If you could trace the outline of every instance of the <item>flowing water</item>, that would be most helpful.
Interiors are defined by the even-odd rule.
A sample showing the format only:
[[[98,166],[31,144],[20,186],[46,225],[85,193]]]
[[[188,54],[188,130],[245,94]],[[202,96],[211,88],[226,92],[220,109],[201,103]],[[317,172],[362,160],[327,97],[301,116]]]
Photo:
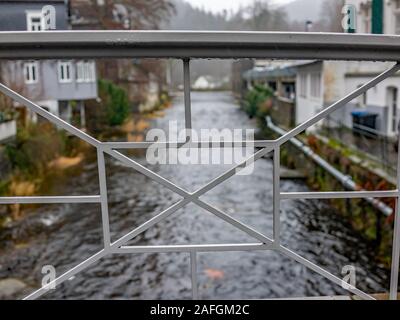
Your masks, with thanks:
[[[53,265],[58,275],[79,263],[101,249],[102,241],[101,216],[99,205],[48,205],[32,210],[24,220],[3,231],[14,239],[26,239],[15,246],[4,249],[0,255],[0,279],[13,278],[22,280],[29,286],[20,296],[38,287],[43,276],[41,272],[44,265]],[[256,251],[257,252],[198,253],[199,291],[201,298],[241,299],[293,297],[344,294],[345,290],[296,262],[276,252]],[[282,201],[282,244],[341,278],[342,268],[346,265],[356,266],[357,287],[372,292],[388,291],[388,272],[374,260],[374,248],[360,237],[328,204],[318,201],[290,201]],[[107,256],[45,295],[45,299],[109,299],[191,299],[191,284],[189,254],[185,253],[163,253],[159,254],[128,254]],[[112,241],[118,238],[182,198],[114,159],[106,156],[108,196]],[[252,175],[234,176],[200,198],[268,236],[272,236],[272,161],[268,158],[257,161]],[[254,239],[220,219],[194,205],[190,204],[132,240],[130,244],[182,244],[255,243]],[[253,129],[257,126],[238,107],[229,93],[194,93],[192,97],[193,128],[208,128]],[[128,153],[132,158],[189,191],[194,191],[232,166],[202,165],[148,165],[143,153]],[[98,194],[98,175],[96,161],[88,161],[80,174],[71,177],[56,188],[57,194],[74,195]],[[151,121],[151,127],[167,130],[171,120],[178,120],[179,127],[183,126],[184,110],[182,97],[177,97],[164,116]],[[281,191],[308,191],[307,186],[301,181],[281,180]]]

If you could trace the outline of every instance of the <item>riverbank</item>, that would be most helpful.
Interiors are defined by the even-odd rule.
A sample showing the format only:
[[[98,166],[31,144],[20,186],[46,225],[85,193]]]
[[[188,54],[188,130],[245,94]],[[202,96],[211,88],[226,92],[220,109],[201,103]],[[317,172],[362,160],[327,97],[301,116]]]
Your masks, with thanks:
[[[300,133],[296,138],[309,148],[327,164],[343,176],[348,176],[354,182],[356,190],[368,190],[373,191],[396,190],[395,180],[375,161],[359,150],[355,150],[330,136],[323,135],[317,130]],[[385,207],[384,213],[363,199],[333,199],[327,200],[340,216],[351,224],[352,228],[358,232],[369,244],[379,262],[389,268],[391,263],[393,231],[393,214],[395,210],[395,198],[379,199]],[[244,99],[241,103],[241,107],[250,118],[256,117],[260,131],[260,139],[276,139],[281,135],[268,128],[266,118],[270,117],[273,123],[279,127],[279,131],[288,131],[294,127],[294,118],[292,109],[285,109],[275,97],[273,92],[264,86],[256,86],[245,94]],[[289,142],[282,146],[280,155],[282,164],[290,169],[298,171],[307,177],[306,182],[311,189],[317,191],[343,191],[347,189],[338,178],[333,176],[324,168],[296,146]]]
[[[7,196],[11,197],[26,196],[53,195],[55,191],[59,189],[58,184],[68,183],[68,178],[80,174],[85,162],[91,162],[95,161],[96,154],[90,146],[76,137],[68,135],[64,132],[58,130],[49,123],[33,123],[19,129],[16,139],[12,142],[3,147],[2,157],[2,167],[7,167],[7,174],[3,174],[0,183],[0,196]],[[156,117],[160,117],[164,115],[163,111],[171,105],[170,96],[164,95],[151,110],[141,113],[132,113],[119,125],[110,126],[103,123],[101,132],[92,133],[97,139],[122,140],[138,142],[145,140],[145,133],[149,126],[149,122]],[[25,205],[16,204],[0,206],[0,230],[14,222],[24,218],[24,210],[36,208],[41,205]]]
[[[392,214],[387,216],[363,199],[334,199],[326,200],[340,216],[350,223],[353,229],[359,233],[368,244],[374,254],[377,261],[390,268],[391,263],[393,232],[393,212],[395,212],[395,200],[391,198],[378,199],[391,210]],[[342,174],[351,178],[359,190],[379,191],[396,189],[395,185],[381,174],[376,166],[372,166],[366,157],[353,152],[332,140],[314,133],[303,134],[296,136],[300,141]],[[292,170],[296,170],[306,177],[306,183],[313,191],[347,191],[340,180],[338,180],[294,145],[289,142],[282,146],[280,155],[282,165]],[[261,130],[260,139],[276,139],[280,136],[268,127],[265,119],[258,118],[258,125]]]

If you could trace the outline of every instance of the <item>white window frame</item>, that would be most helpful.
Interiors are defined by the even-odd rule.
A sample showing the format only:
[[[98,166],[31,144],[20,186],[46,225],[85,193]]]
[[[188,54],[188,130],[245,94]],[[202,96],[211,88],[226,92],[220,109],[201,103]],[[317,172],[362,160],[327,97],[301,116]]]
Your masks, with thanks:
[[[34,84],[38,82],[39,75],[38,72],[39,67],[38,66],[38,62],[36,61],[30,61],[28,62],[24,62],[23,67],[24,79],[26,84]]]
[[[311,97],[315,99],[319,99],[321,98],[322,90],[322,86],[321,81],[322,77],[320,72],[314,72],[310,74],[310,97]]]
[[[84,68],[85,62],[83,61],[78,61],[76,64],[76,81],[79,83],[85,82],[84,73]]]
[[[370,3],[367,4],[362,6],[361,10],[362,28],[363,28],[362,33],[372,33],[372,7]]]
[[[94,61],[91,61],[89,62],[91,74],[90,82],[95,82],[96,80],[96,66]]]
[[[392,8],[393,15],[393,30],[394,34],[400,34],[400,0],[394,0],[392,1],[393,9]],[[396,23],[399,22],[399,24]]]
[[[34,10],[36,11],[26,11],[26,15],[27,31],[42,31],[44,30],[44,21],[43,16],[41,11],[40,11]],[[32,19],[40,19],[40,24],[34,23],[33,24]],[[40,26],[40,29],[38,30],[37,29],[35,30],[32,28],[35,26]]]
[[[82,83],[86,83],[95,82],[96,78],[96,74],[95,65],[93,61],[78,61],[76,64],[76,78],[77,82]]]
[[[59,83],[71,83],[72,81],[72,62],[70,61],[59,61],[58,64],[58,79]],[[66,72],[68,75],[68,77],[66,77]]]
[[[392,135],[393,134],[397,133],[398,129],[399,109],[399,89],[395,86],[390,86],[386,88],[388,95],[390,92],[390,97],[391,99],[387,101],[388,109],[388,125],[389,131]]]
[[[365,91],[364,93],[358,96],[357,101],[358,107],[363,108],[365,108],[367,106],[368,100],[368,94],[367,96],[368,91]],[[361,88],[364,84],[359,84],[357,87],[357,89]]]

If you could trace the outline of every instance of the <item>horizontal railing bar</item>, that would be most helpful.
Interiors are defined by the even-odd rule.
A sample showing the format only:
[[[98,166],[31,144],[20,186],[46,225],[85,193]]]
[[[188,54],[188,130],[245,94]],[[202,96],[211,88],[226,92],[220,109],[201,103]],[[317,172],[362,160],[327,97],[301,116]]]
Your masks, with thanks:
[[[79,203],[100,203],[100,196],[94,195],[96,196],[48,196],[26,197],[0,197],[0,204],[56,204]]]
[[[217,148],[248,147],[262,148],[274,145],[275,141],[271,140],[260,140],[258,141],[204,141],[182,142],[121,142],[104,142],[103,145],[109,148],[116,149],[146,149],[151,147],[158,148]]]
[[[105,31],[93,30],[81,31],[72,31],[12,32],[6,31],[0,32],[0,58],[15,59],[84,58],[125,58],[138,57],[161,58],[221,58],[225,59],[238,58],[317,59],[335,60],[400,61],[400,37],[396,35],[370,35],[335,33],[260,32],[194,31],[157,31],[109,30]]]
[[[391,191],[354,191],[332,192],[295,192],[281,193],[280,196],[281,199],[339,199],[362,198],[390,198],[399,196],[399,191],[395,190]]]
[[[179,252],[208,252],[249,251],[266,250],[270,250],[274,248],[272,244],[254,243],[248,244],[216,244],[194,245],[171,245],[149,246],[123,246],[113,251],[119,253],[156,253]]]

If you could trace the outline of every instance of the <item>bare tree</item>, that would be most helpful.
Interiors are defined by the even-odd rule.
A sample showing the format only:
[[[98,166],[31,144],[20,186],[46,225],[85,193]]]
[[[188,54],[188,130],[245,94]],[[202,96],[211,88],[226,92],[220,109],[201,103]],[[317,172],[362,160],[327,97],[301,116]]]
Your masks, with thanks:
[[[248,15],[247,23],[249,26],[250,30],[259,31],[281,31],[288,30],[287,14],[281,9],[275,9],[271,8],[269,0],[254,0],[253,3],[246,8],[246,11]]]
[[[320,13],[321,18],[318,22],[321,31],[330,32],[344,32],[341,24],[342,18],[342,9],[344,5],[344,0],[325,0],[322,4],[321,11],[321,15]]]
[[[98,24],[100,28],[107,29],[158,29],[162,21],[170,16],[174,11],[174,6],[170,0],[89,0],[71,0],[72,14],[76,13],[86,19]]]

